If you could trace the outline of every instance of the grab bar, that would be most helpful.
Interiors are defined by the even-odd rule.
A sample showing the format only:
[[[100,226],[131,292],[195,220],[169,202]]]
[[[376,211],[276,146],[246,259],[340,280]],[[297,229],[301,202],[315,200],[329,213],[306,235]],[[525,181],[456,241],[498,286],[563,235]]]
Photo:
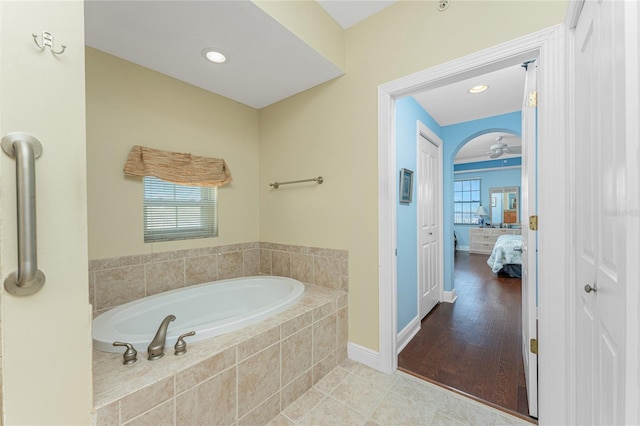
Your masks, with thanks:
[[[283,182],[277,182],[271,183],[268,185],[275,188],[273,189],[278,189],[279,185],[284,185],[291,184],[309,182],[317,182],[318,184],[322,184],[324,180],[322,176],[318,176],[310,179],[299,180]]]
[[[3,283],[8,293],[17,296],[26,296],[36,293],[44,286],[45,276],[37,267],[36,210],[35,187],[35,159],[42,154],[42,145],[36,138],[28,134],[19,132],[13,132],[2,137],[1,146],[3,151],[12,158],[16,159],[17,236],[18,250],[18,270],[10,273]]]

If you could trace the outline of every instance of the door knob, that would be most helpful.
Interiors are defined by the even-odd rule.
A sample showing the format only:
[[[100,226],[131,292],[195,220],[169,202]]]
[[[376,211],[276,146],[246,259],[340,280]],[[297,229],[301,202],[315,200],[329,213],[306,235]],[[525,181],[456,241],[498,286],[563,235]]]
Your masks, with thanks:
[[[592,286],[588,284],[586,285],[585,285],[584,289],[586,293],[597,292],[596,285],[594,284],[593,288]]]

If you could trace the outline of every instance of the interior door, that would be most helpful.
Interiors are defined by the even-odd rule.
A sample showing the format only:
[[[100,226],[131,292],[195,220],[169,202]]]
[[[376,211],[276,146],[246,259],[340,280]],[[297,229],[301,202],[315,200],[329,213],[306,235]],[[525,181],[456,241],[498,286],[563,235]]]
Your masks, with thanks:
[[[575,167],[575,231],[576,245],[575,258],[576,280],[574,292],[576,299],[576,412],[578,424],[624,424],[625,376],[625,287],[624,283],[626,231],[623,210],[626,196],[625,175],[625,79],[624,18],[625,2],[609,1],[586,1],[584,5],[575,32],[574,43]]]
[[[441,148],[441,140],[425,126],[420,126],[418,132],[417,190],[418,196],[418,262],[419,314],[420,319],[424,318],[441,299],[442,285],[441,273],[442,269],[442,257],[441,214],[442,206],[441,195],[442,191],[441,170],[442,157]]]
[[[537,354],[531,351],[530,341],[537,338],[537,231],[529,225],[529,217],[537,215],[536,163],[537,142],[536,123],[537,106],[536,85],[536,61],[531,61],[526,66],[526,74],[524,98],[522,113],[522,186],[521,190],[522,240],[523,244],[522,261],[522,347],[529,412],[531,416],[538,417],[538,397]]]

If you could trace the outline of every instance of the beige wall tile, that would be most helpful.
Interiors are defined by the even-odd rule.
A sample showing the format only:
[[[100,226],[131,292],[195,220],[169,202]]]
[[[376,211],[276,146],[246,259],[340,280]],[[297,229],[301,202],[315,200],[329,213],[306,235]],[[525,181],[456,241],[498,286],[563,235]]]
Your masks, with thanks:
[[[342,353],[338,350],[330,353],[329,355],[317,362],[314,361],[313,372],[313,380],[314,384],[318,383],[321,379],[327,375],[333,368],[340,364],[342,360],[338,357]]]
[[[236,361],[236,348],[232,347],[207,359],[183,371],[176,375],[176,392],[180,393],[210,378],[224,370],[233,366]]]
[[[290,336],[282,341],[281,346],[282,353],[281,360],[281,382],[283,386],[288,384],[298,376],[312,367],[312,327],[307,327],[301,331]]]
[[[340,289],[341,287],[340,260],[336,258],[331,258],[316,256],[314,258],[314,282],[315,284],[333,289]]]
[[[238,362],[240,362],[251,356],[272,345],[279,342],[280,338],[280,327],[274,327],[248,340],[243,342],[238,345]]]
[[[243,254],[244,258],[244,276],[254,276],[260,274],[260,250],[256,248],[251,248],[253,249],[244,250]]]
[[[133,266],[100,271],[95,271],[95,309],[99,310],[119,305],[145,296],[145,272],[143,267],[139,266]]]
[[[126,397],[121,400],[121,420],[123,423],[170,399],[174,396],[174,376],[163,380],[146,387]]]
[[[173,426],[175,417],[175,401],[172,399],[158,406],[126,423],[126,426],[146,426],[150,425],[157,426]]]
[[[173,260],[169,261],[157,262],[145,265],[146,277],[146,295],[148,296],[183,287],[185,286],[185,265],[184,260]]]
[[[343,308],[338,311],[337,316],[337,347],[341,347],[348,344],[348,308]]]
[[[96,426],[116,426],[120,424],[119,416],[120,414],[119,408],[121,402],[117,401],[113,403],[100,408],[101,409],[96,410],[95,418]]]
[[[313,360],[314,364],[321,360],[333,352],[336,348],[337,314],[331,314],[331,315],[313,324]]]
[[[272,251],[272,275],[278,276],[291,277],[291,257],[290,253],[282,251]]]
[[[270,347],[238,364],[238,415],[242,417],[279,390],[280,384],[280,345],[277,344]]]
[[[176,425],[192,426],[197,425],[232,424],[236,422],[236,367],[224,371],[220,374],[181,394],[176,397]]]
[[[246,415],[239,420],[238,426],[247,426],[264,425],[280,413],[280,395],[278,391],[273,396]]]
[[[272,250],[261,247],[260,252],[260,273],[271,275],[272,273]]]
[[[282,387],[281,392],[281,402],[282,410],[286,409],[292,403],[297,400],[311,388],[313,384],[312,377],[312,370],[308,370],[299,376],[290,383]]]
[[[208,255],[206,256],[194,257],[185,259],[185,265],[186,285],[190,285],[214,281],[218,279],[218,255]]]
[[[314,283],[313,272],[313,256],[305,254],[293,253],[295,254],[291,254],[291,277],[300,281],[304,283]]]
[[[309,311],[297,316],[286,322],[281,325],[281,338],[285,338],[294,333],[299,331],[308,326],[312,324],[312,311]]]
[[[232,251],[234,252],[220,253],[218,260],[218,279],[220,280],[239,277],[243,276],[243,252],[239,251]]]
[[[335,312],[336,310],[336,300],[331,300],[317,308],[313,310],[313,321],[315,322]]]

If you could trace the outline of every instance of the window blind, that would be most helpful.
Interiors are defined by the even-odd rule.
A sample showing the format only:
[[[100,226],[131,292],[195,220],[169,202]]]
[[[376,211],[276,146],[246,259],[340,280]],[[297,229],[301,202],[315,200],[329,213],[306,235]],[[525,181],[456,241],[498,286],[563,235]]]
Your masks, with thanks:
[[[164,181],[153,176],[145,176],[143,180],[144,188],[144,242],[151,242],[186,239],[216,237],[218,233],[217,222],[217,187],[206,187],[186,186]]]

